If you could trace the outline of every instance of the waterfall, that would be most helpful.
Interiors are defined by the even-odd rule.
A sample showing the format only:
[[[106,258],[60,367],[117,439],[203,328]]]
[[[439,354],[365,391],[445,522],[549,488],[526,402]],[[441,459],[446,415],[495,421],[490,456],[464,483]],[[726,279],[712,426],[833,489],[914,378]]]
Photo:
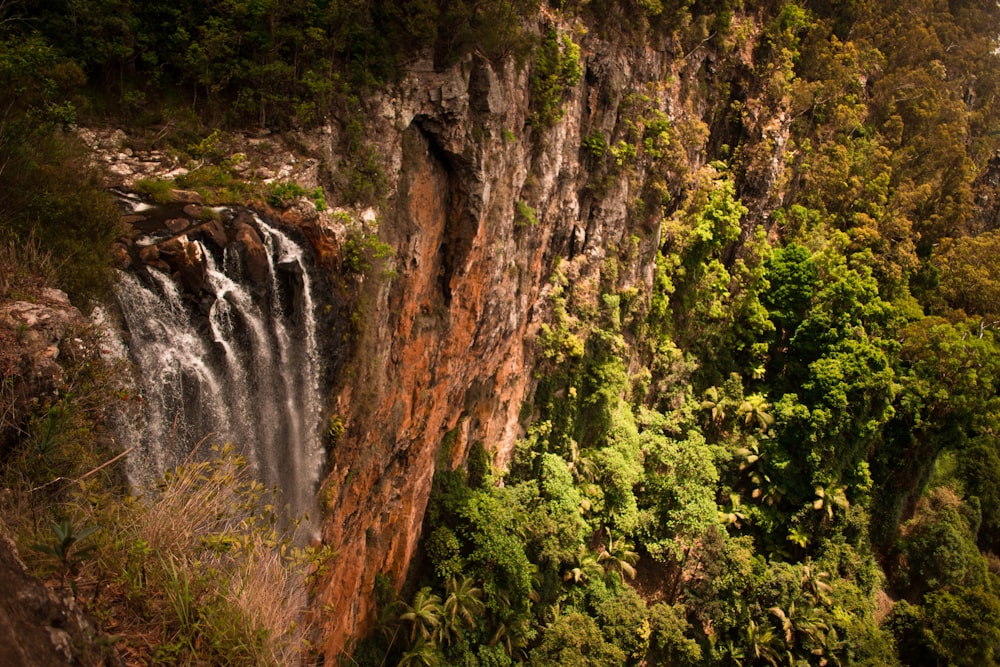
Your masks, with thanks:
[[[192,247],[191,254],[204,268],[204,285],[199,296],[186,292],[163,268],[152,263],[136,273],[121,273],[116,292],[127,350],[134,365],[144,407],[144,422],[130,462],[129,474],[135,484],[144,485],[186,459],[199,441],[234,443],[264,484],[279,487],[292,518],[315,512],[314,495],[323,461],[319,424],[322,416],[321,369],[314,293],[315,282],[306,248],[281,231],[253,215],[254,226],[266,253],[266,280],[252,281],[237,244],[229,243],[222,247],[183,237]]]

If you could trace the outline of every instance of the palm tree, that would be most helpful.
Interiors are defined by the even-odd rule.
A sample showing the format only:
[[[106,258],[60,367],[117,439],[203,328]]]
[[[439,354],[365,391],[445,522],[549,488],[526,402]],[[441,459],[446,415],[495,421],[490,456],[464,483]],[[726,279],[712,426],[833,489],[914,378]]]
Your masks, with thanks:
[[[784,489],[767,475],[761,472],[755,472],[750,475],[750,480],[755,486],[751,493],[751,497],[767,505],[773,505],[784,497]]]
[[[442,613],[442,602],[440,596],[433,593],[430,587],[422,587],[414,596],[412,604],[405,607],[399,618],[400,622],[410,626],[409,640],[411,645],[415,647],[418,637],[425,641],[430,641],[436,638],[440,628]]]
[[[442,657],[433,642],[421,637],[411,648],[411,649],[402,655],[398,663],[398,667],[439,667],[444,664],[442,661]]]
[[[787,539],[803,549],[806,548],[811,540],[811,535],[806,529],[801,526],[793,526],[788,532]]]
[[[803,649],[811,650],[813,644],[823,645],[826,632],[829,628],[815,608],[798,606],[793,601],[788,607],[787,612],[778,606],[772,607],[769,610],[780,622],[787,648],[792,651],[796,645],[801,643]]]
[[[818,485],[815,489],[816,498],[812,506],[814,510],[821,511],[825,510],[826,520],[833,520],[835,507],[845,511],[850,507],[850,503],[846,496],[846,486],[833,486],[825,488]]]
[[[735,453],[740,459],[739,470],[743,471],[756,463],[760,458],[759,448],[755,439],[750,439],[748,446],[737,449]]]
[[[777,638],[773,630],[770,625],[759,626],[752,618],[748,620],[746,628],[747,642],[750,652],[754,657],[765,661],[774,667],[776,667],[779,661],[779,653],[775,646]]]
[[[575,440],[570,440],[570,454],[571,458],[568,467],[574,478],[578,484],[584,482],[593,483],[597,477],[599,471],[596,463],[590,455],[592,450],[586,449],[581,451],[579,445]]]
[[[721,643],[719,652],[721,656],[727,657],[731,662],[736,664],[738,667],[742,667],[746,658],[746,655],[741,646],[734,643],[730,638]]]
[[[446,596],[443,606],[443,616],[444,624],[440,632],[448,642],[452,636],[458,637],[461,633],[462,627],[476,628],[476,616],[482,614],[486,607],[482,601],[482,589],[476,587],[472,578],[463,576],[461,579],[451,578],[446,585]]]
[[[526,648],[536,634],[532,626],[530,614],[518,614],[514,613],[502,618],[497,622],[496,629],[489,645],[501,644],[509,656],[515,660],[524,659]]]
[[[576,566],[566,571],[563,575],[563,580],[575,584],[585,584],[595,576],[603,572],[603,569],[599,563],[598,557],[588,550],[585,546],[581,545],[578,550],[576,558]]]
[[[766,432],[770,426],[774,425],[775,419],[767,410],[771,408],[762,394],[757,393],[746,397],[742,400],[737,409],[737,414],[744,418],[744,423],[748,426],[755,425],[762,431]]]
[[[829,582],[830,578],[830,573],[825,571],[818,571],[811,563],[807,563],[802,567],[801,588],[807,595],[811,604],[815,606],[831,607],[832,603],[830,595],[833,589]]]
[[[626,541],[624,537],[615,541],[609,528],[604,528],[608,538],[608,543],[605,549],[598,555],[598,562],[603,563],[606,571],[611,572],[616,572],[624,582],[624,577],[634,578],[636,574],[634,564],[638,561],[639,555],[634,550],[631,544]]]
[[[399,615],[401,611],[406,609],[406,604],[397,599],[392,602],[379,609],[377,621],[377,630],[388,642],[388,649],[387,654],[391,651],[400,632],[401,626],[401,621]]]
[[[718,423],[724,420],[726,416],[726,398],[722,393],[718,387],[713,386],[705,390],[703,394],[703,399],[700,405],[701,409],[710,412],[712,423]]]
[[[831,628],[822,639],[821,646],[813,650],[814,654],[820,656],[819,663],[820,667],[839,667],[843,665],[840,655],[844,650],[845,642],[841,640],[835,628]]]
[[[746,520],[746,515],[740,511],[741,499],[739,493],[731,493],[729,497],[731,502],[731,508],[729,512],[719,511],[718,516],[720,523],[727,525],[731,525],[737,528],[741,528],[741,521]]]

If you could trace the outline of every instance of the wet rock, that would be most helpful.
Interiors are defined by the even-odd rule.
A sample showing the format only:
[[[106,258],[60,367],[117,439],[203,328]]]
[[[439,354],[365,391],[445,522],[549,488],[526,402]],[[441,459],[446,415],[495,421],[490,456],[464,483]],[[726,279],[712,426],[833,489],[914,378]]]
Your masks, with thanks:
[[[198,193],[193,191],[174,189],[171,192],[171,196],[174,201],[192,204],[203,204],[204,202],[202,196]]]
[[[160,257],[160,248],[156,245],[142,247],[139,251],[139,257],[144,264],[154,264]]]
[[[113,244],[111,252],[114,265],[121,270],[128,270],[132,265],[131,255],[128,248],[125,244],[118,242]]]
[[[207,281],[207,260],[198,244],[192,242],[184,235],[159,244],[160,257],[168,264],[186,292],[197,295],[204,289]]]
[[[315,205],[307,199],[300,197],[292,203],[290,207],[283,212],[280,217],[284,221],[289,224],[297,226],[307,223],[313,223],[318,219],[319,215]]]
[[[267,251],[257,232],[249,223],[251,215],[243,210],[234,220],[232,224],[235,231],[235,238],[234,243],[240,256],[245,274],[255,284],[261,285],[267,280],[269,272]]]
[[[185,230],[190,224],[190,220],[183,218],[173,218],[165,221],[165,225],[168,230],[173,233],[179,233]]]
[[[192,234],[197,234],[208,239],[221,250],[227,246],[228,240],[225,229],[221,221],[213,219],[200,225],[192,230]]]
[[[158,270],[164,273],[171,273],[171,268],[164,260],[160,259],[156,259],[146,263],[147,267],[149,268]]]

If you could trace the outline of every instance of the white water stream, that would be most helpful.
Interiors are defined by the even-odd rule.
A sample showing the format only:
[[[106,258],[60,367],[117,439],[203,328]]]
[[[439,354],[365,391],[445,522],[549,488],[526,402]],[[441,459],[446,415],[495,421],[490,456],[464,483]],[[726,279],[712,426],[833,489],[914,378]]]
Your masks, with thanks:
[[[232,442],[244,454],[263,483],[279,487],[292,518],[314,512],[314,495],[323,460],[319,429],[322,409],[319,350],[312,276],[304,247],[259,218],[254,220],[268,253],[268,284],[252,286],[245,283],[238,254],[228,248],[219,262],[204,245],[198,248],[207,260],[207,292],[211,293],[207,317],[198,314],[171,277],[150,267],[151,285],[131,274],[122,274],[116,294],[124,320],[124,337],[142,395],[145,419],[130,459],[129,474],[137,485],[147,483],[186,459],[198,442],[208,437],[206,444]]]

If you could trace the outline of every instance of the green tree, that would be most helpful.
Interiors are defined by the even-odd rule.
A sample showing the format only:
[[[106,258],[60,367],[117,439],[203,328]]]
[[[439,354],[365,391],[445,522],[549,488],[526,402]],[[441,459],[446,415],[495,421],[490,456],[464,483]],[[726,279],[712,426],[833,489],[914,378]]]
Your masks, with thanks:
[[[580,62],[579,46],[573,42],[568,35],[560,35],[555,27],[550,27],[535,54],[534,70],[531,79],[532,105],[531,123],[543,128],[550,127],[561,119],[565,113],[562,107],[569,89],[577,85],[582,77],[583,72]]]
[[[530,651],[528,664],[538,667],[611,667],[626,664],[626,656],[622,650],[605,640],[595,620],[589,616],[578,612],[559,615],[545,627],[537,646]]]
[[[685,617],[685,608],[681,605],[668,605],[664,603],[659,603],[650,607],[649,614],[650,634],[647,661],[651,664],[664,664],[684,667],[700,664],[702,657],[701,646],[688,636],[692,628]]]
[[[50,255],[56,284],[67,292],[76,305],[83,307],[106,295],[113,276],[108,249],[120,231],[119,213],[103,187],[101,176],[79,140],[63,128],[76,119],[74,107],[68,98],[82,82],[83,76],[78,66],[60,57],[55,49],[37,36],[5,37],[0,42],[0,103],[6,111],[0,121],[0,239],[12,245],[24,247],[34,241]]]
[[[640,661],[647,655],[649,643],[650,628],[646,603],[632,587],[624,587],[615,594],[597,603],[594,608],[594,616],[607,642],[619,648],[633,664]]]
[[[485,611],[485,606],[481,600],[482,592],[471,578],[465,577],[459,579],[451,578],[446,585],[446,595],[442,608],[443,624],[440,630],[446,642],[450,642],[452,638],[461,636],[463,628],[473,629],[478,625],[476,620]]]
[[[405,606],[399,615],[399,622],[409,627],[408,638],[411,646],[416,647],[418,640],[432,644],[436,641],[441,631],[442,611],[442,602],[440,596],[432,592],[430,587],[425,586],[416,592],[411,603]]]
[[[983,317],[987,325],[994,326],[1000,319],[1000,269],[997,265],[997,258],[1000,254],[1000,231],[990,231],[974,237],[963,237],[946,240],[935,252],[932,260],[939,274],[939,295],[951,308],[963,311],[966,315]]]

